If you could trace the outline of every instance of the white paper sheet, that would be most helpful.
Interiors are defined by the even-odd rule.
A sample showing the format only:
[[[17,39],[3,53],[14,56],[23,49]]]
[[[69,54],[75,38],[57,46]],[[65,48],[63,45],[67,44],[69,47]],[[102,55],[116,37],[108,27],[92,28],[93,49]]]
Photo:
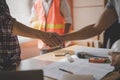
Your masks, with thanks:
[[[106,74],[112,70],[113,70],[113,67],[109,65],[111,64],[94,63],[89,63],[88,59],[80,59],[76,57],[78,56],[74,55],[72,57],[74,60],[74,62],[70,63],[69,60],[68,62],[66,58],[52,64],[43,69],[44,71],[44,75],[47,76],[57,79],[62,79],[63,75],[63,74],[67,73],[60,70],[58,69],[60,68],[64,69],[68,71],[73,72],[73,74],[84,75],[93,75],[95,79],[95,80],[99,80]],[[107,57],[105,56],[107,56],[107,52],[110,50],[100,49],[92,49],[94,48],[87,49],[83,48],[85,49],[80,48],[80,50],[78,47],[77,51],[75,48],[76,52],[77,52],[82,50],[83,52],[83,50],[93,54],[96,54],[98,56],[97,54],[99,54],[99,56]]]
[[[83,47],[75,47],[74,50],[76,55],[78,52],[86,52],[87,53],[95,56],[108,57],[108,52],[112,50],[110,49],[101,48],[97,48]]]
[[[64,74],[67,72],[60,71],[59,68],[61,68],[71,72],[73,72],[73,74],[86,75],[93,75],[95,79],[95,80],[99,80],[106,74],[112,70],[113,70],[113,67],[109,65],[111,64],[107,64],[93,63],[89,63],[87,59],[79,59],[76,57],[74,57],[75,55],[73,56],[74,58],[75,61],[72,63],[66,61],[65,59],[58,62],[56,62],[50,65],[43,69],[44,71],[44,75],[47,76],[57,79],[61,79],[63,75]]]

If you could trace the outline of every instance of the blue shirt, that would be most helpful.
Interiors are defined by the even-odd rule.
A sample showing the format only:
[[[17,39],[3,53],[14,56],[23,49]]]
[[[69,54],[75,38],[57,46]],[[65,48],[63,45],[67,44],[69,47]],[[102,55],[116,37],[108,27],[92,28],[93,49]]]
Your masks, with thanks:
[[[15,19],[11,17],[8,6],[7,7],[6,0],[0,0],[0,71],[10,66],[15,63],[20,61],[20,59],[21,61],[20,56],[21,51],[20,53],[20,47],[18,41],[18,39],[16,35],[12,34],[12,30]]]

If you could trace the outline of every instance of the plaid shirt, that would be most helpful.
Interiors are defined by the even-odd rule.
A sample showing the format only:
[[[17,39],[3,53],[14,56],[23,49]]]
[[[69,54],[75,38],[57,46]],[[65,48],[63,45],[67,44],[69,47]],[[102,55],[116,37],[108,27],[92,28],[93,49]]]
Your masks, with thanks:
[[[6,3],[6,0],[0,0],[0,70],[1,70],[9,66],[10,66],[15,63],[20,61],[20,55],[21,51],[20,53],[20,48],[17,36],[13,34],[12,33],[13,24],[15,20],[15,19],[12,18],[10,14],[9,9]]]

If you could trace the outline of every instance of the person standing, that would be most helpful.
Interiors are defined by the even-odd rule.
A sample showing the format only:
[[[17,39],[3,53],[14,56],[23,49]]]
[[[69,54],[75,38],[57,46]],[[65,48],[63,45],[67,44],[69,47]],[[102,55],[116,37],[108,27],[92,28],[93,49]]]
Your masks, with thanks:
[[[71,33],[65,34],[61,36],[61,40],[64,41],[78,40],[82,40],[90,38],[100,34],[104,31],[108,29],[108,27],[109,29],[111,25],[112,25],[117,19],[119,24],[120,22],[120,8],[119,10],[120,6],[120,0],[109,0],[104,10],[100,16],[100,18],[95,22],[97,23],[86,26],[83,28],[77,31]]]
[[[70,33],[60,36],[62,41],[78,40],[82,40],[87,39],[100,34],[101,33],[105,30],[108,30],[106,29],[110,28],[110,26],[118,20],[118,23],[120,23],[120,0],[108,0],[108,2],[103,12],[97,22],[94,24],[89,25],[77,31]],[[120,50],[119,46],[117,46],[115,49],[115,50],[118,49],[119,49],[119,50],[110,52],[109,54],[111,57],[111,65],[114,66],[114,70],[105,75],[102,79],[99,80],[120,80]],[[118,38],[119,40],[119,36],[117,36]],[[118,45],[119,45],[119,43],[117,43]],[[119,25],[118,27],[120,27]],[[120,32],[119,33],[120,35]]]
[[[8,6],[6,2],[6,0],[0,0],[0,71],[14,70],[12,69],[17,67],[15,66],[18,65],[20,63],[21,59],[20,54],[21,54],[21,50],[19,44],[17,36],[18,35],[26,37],[36,38],[37,39],[41,39],[47,44],[52,47],[55,46],[59,45],[61,42],[60,40],[56,38],[56,35],[58,34],[45,32],[39,30],[33,29],[19,22],[14,18],[10,15],[9,7]],[[60,41],[60,43],[58,42],[56,41]]]
[[[67,0],[36,0],[32,9],[31,20],[30,19],[31,24],[34,24],[35,22],[35,25],[33,25],[35,29],[41,30],[47,32],[54,32],[60,34],[60,35],[68,33],[70,29],[70,27],[72,23],[71,12],[70,13],[69,3],[68,5]],[[60,46],[56,48],[51,48],[45,45],[42,41],[43,40],[39,40],[38,43],[38,48],[40,49],[41,53],[41,54],[45,53],[61,48],[61,46]],[[62,46],[63,47],[64,47],[63,43]]]

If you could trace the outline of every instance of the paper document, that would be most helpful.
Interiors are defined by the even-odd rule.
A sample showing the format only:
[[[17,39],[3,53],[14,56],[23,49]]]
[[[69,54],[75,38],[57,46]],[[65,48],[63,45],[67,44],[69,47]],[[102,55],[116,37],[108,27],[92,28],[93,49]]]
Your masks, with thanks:
[[[72,56],[74,60],[74,62],[72,63],[68,62],[64,59],[58,62],[56,62],[50,65],[43,69],[44,70],[44,74],[45,76],[49,76],[49,77],[57,79],[61,79],[63,78],[63,74],[67,73],[68,72],[61,71],[60,68],[68,71],[74,73],[72,74],[85,75],[93,75],[95,79],[95,80],[99,80],[106,74],[112,70],[113,70],[113,67],[109,65],[111,64],[103,64],[93,63],[89,63],[88,59],[81,59],[77,58],[74,54],[74,56]]]
[[[79,52],[83,52],[87,53],[91,55],[103,57],[108,57],[108,52],[112,50],[111,49],[97,48],[83,47],[78,47],[74,48],[74,50],[75,52],[73,53],[77,54]]]

